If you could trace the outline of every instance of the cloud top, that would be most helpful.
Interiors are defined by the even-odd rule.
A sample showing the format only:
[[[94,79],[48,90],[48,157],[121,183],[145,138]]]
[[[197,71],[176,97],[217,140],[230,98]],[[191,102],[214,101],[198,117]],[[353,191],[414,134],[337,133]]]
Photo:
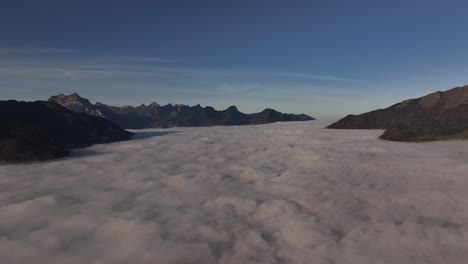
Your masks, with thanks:
[[[179,132],[161,136],[158,130],[145,130],[145,136],[138,140],[95,146],[74,152],[74,157],[48,163],[0,166],[0,259],[9,264],[38,262],[82,264],[88,263],[345,263],[462,263],[467,257],[468,248],[464,235],[468,230],[466,142],[441,142],[418,144],[404,144],[377,140],[382,131],[345,131],[325,130],[320,122],[307,122],[238,127],[180,128],[174,130]]]

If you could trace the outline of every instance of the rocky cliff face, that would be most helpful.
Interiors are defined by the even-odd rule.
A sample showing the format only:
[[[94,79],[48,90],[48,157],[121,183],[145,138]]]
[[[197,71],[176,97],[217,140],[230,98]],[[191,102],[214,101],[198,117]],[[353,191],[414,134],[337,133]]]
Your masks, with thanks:
[[[11,100],[9,101],[0,101],[0,151],[0,162],[19,162],[43,160],[65,156],[68,149],[88,146],[92,144],[111,142],[130,139],[132,133],[125,131],[107,119],[86,114],[81,114],[73,112],[55,103],[42,101],[30,102],[20,102]]]
[[[272,109],[267,109],[259,113],[249,114],[241,113],[234,105],[223,111],[218,111],[209,106],[205,107],[200,106],[174,105],[170,104],[161,106],[155,102],[148,105],[141,105],[136,107],[130,106],[119,107],[106,105],[101,103],[92,104],[86,99],[82,98],[76,94],[64,95],[52,96],[49,101],[55,102],[76,112],[105,117],[122,127],[135,129],[148,128],[187,127],[205,126],[226,125],[251,125],[278,122],[315,120],[311,117],[306,115],[283,114]]]
[[[388,129],[380,138],[384,139],[402,141],[420,141],[442,139],[461,138],[466,138],[468,131],[468,86],[458,87],[444,92],[435,92],[420,98],[407,100],[391,106],[385,109],[381,109],[357,115],[349,115],[328,127],[336,129]]]
[[[65,107],[74,112],[81,113],[83,113],[91,115],[103,117],[105,115],[104,114],[100,112],[98,108],[97,108],[87,99],[81,97],[76,93],[69,95],[60,94],[60,95],[53,96],[48,100],[57,103]]]

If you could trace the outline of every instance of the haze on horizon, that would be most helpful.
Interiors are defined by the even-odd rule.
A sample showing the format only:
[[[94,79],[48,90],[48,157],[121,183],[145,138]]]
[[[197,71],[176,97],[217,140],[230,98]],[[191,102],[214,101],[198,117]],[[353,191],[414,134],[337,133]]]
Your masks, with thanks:
[[[88,99],[116,105],[149,103],[156,100],[159,104],[176,103],[210,105],[220,109],[236,104],[242,112],[257,112],[269,106],[283,112],[307,113],[315,117],[336,117],[385,107],[402,100],[421,96],[436,91],[467,84],[468,56],[467,51],[468,2],[464,1],[316,1],[217,1],[73,1],[5,1],[0,10],[0,29],[2,33],[0,48],[0,99],[43,100],[54,94],[77,92]]]

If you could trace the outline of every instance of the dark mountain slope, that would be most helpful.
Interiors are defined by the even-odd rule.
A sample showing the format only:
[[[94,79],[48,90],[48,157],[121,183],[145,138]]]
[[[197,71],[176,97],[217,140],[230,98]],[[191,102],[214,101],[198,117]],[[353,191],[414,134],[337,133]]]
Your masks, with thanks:
[[[107,119],[89,115],[76,113],[69,110],[55,103],[42,101],[30,102],[20,102],[11,100],[9,101],[0,101],[0,122],[2,125],[0,128],[0,161],[16,162],[40,160],[44,160],[63,156],[67,153],[66,149],[84,147],[98,143],[107,143],[117,141],[130,139],[132,133],[125,131]]]
[[[381,109],[358,115],[349,115],[328,127],[336,129],[388,129],[381,137],[382,139],[402,141],[420,141],[457,138],[466,138],[468,127],[468,86],[454,88],[444,92],[439,91],[420,98],[407,100],[389,107],[385,109]]]

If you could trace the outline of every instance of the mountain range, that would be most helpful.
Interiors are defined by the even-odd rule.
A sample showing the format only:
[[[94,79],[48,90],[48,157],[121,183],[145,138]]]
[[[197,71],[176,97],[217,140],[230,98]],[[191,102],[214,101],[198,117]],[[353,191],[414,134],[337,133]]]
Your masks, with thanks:
[[[249,125],[265,124],[275,122],[298,121],[307,121],[316,119],[304,114],[285,114],[272,109],[266,109],[259,113],[249,114],[242,113],[234,105],[225,110],[219,111],[210,106],[202,107],[200,105],[190,106],[179,104],[168,104],[162,106],[155,102],[148,105],[143,104],[135,107],[131,106],[124,106],[120,107],[107,105],[99,102],[92,104],[89,100],[82,97],[76,93],[68,95],[62,94],[50,97],[48,101],[57,103],[75,112],[87,114],[106,118],[112,121],[121,127],[131,129],[154,128],[183,127],[216,126]]]
[[[327,127],[335,129],[387,129],[380,138],[382,139],[398,141],[426,141],[444,139],[468,139],[468,86],[454,88],[444,92],[440,91],[415,99],[406,100],[384,109],[380,109],[358,115],[349,115]]]
[[[75,113],[55,103],[46,101],[24,102],[20,102],[13,100],[7,101],[0,101],[0,162],[21,162],[47,160],[62,157],[67,155],[69,149],[85,147],[93,144],[102,143],[107,143],[130,139],[133,134],[124,130],[105,118],[84,114]]]

